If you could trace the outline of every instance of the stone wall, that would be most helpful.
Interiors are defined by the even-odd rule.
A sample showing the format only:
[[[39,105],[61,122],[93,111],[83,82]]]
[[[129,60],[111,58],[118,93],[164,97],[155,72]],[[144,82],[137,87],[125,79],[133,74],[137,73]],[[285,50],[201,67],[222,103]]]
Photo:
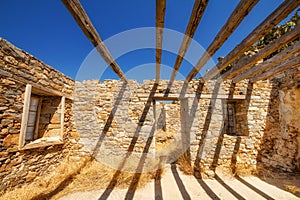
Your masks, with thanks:
[[[294,68],[296,69],[287,70],[271,80],[272,85],[271,98],[268,108],[267,124],[261,146],[261,151],[259,157],[259,161],[265,166],[287,171],[299,170],[300,164],[300,92],[299,86],[300,82],[300,68]]]
[[[29,54],[15,47],[5,40],[0,39],[0,177],[0,189],[2,190],[34,180],[36,176],[41,176],[46,174],[68,155],[80,156],[89,153],[101,162],[111,167],[134,172],[140,172],[154,169],[165,163],[173,162],[182,154],[187,152],[196,169],[201,170],[214,170],[219,166],[230,167],[234,173],[237,169],[255,169],[258,162],[265,167],[270,167],[290,171],[296,170],[299,165],[300,152],[299,101],[299,69],[292,69],[269,81],[260,81],[253,84],[246,80],[236,84],[226,81],[222,82],[210,81],[204,83],[195,80],[187,84],[182,81],[175,81],[168,90],[168,81],[162,80],[158,85],[151,81],[144,81],[143,85],[133,81],[123,82],[115,80],[107,80],[103,82],[91,80],[76,82],[38,60]],[[43,97],[40,118],[39,135],[37,140],[26,142],[24,146],[20,145],[20,136],[26,84],[32,85],[32,94]],[[58,143],[49,143],[48,139],[58,135],[61,130],[60,123],[61,107],[62,103],[61,96],[66,97],[65,104],[63,128],[63,135]]]
[[[51,67],[46,65],[29,54],[15,47],[0,37],[0,190],[4,190],[10,187],[20,186],[24,183],[32,181],[35,177],[45,175],[59,163],[69,152],[71,145],[69,138],[76,133],[72,114],[72,100],[68,98],[72,96],[74,81]],[[53,145],[49,144],[37,143],[35,147],[28,148],[24,147],[20,147],[19,141],[24,103],[24,97],[25,89],[27,84],[31,84],[33,89],[33,93],[41,95],[44,97],[40,120],[40,129],[39,134],[44,133],[39,138],[46,136],[50,138],[57,129],[57,125],[61,122],[57,118],[60,114],[53,111],[59,108],[61,96],[66,96],[64,129],[65,133],[60,143]]]
[[[96,81],[86,81],[75,84],[75,97],[74,101],[75,119],[77,130],[80,135],[80,141],[85,151],[90,152],[99,160],[115,168],[121,168],[127,170],[139,170],[138,162],[147,163],[147,167],[152,167],[162,161],[171,162],[175,160],[178,155],[184,153],[183,148],[189,148],[192,162],[202,169],[212,169],[219,165],[241,167],[255,168],[261,140],[263,136],[266,122],[267,109],[270,97],[271,87],[268,81],[251,84],[245,81],[235,85],[228,81],[220,83],[214,81],[210,81],[204,84],[193,80],[188,86],[181,81],[175,81],[168,95],[164,95],[167,87],[167,81],[161,81],[159,85],[155,85],[153,81],[145,81],[142,85],[132,80],[127,83],[110,80],[102,82]],[[237,102],[236,117],[236,135],[229,135],[226,130],[227,112],[226,108],[228,100]],[[162,112],[161,100],[175,100],[175,104],[165,104]],[[161,131],[162,122],[157,120],[165,120],[165,130]]]

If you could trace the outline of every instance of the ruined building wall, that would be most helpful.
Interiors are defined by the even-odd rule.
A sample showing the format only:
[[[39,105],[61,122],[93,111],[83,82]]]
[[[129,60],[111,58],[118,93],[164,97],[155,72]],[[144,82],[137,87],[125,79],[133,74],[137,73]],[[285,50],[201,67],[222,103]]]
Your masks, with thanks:
[[[66,155],[69,151],[71,145],[69,139],[76,132],[72,118],[72,100],[68,98],[72,96],[74,81],[56,70],[46,65],[31,55],[15,47],[0,37],[0,190],[4,190],[10,187],[21,186],[23,183],[32,181],[36,177],[47,174],[49,170],[54,169],[57,165]],[[37,139],[30,142],[26,142],[25,146],[20,146],[20,136],[25,92],[27,83],[32,86],[32,94],[38,95],[43,97],[40,118],[39,129]],[[58,143],[55,136],[59,136],[60,127],[61,103],[61,96],[65,96],[64,125],[64,134]],[[51,139],[58,144],[52,145],[42,140],[49,140]]]
[[[115,168],[119,168],[135,172],[139,170],[143,171],[152,169],[154,165],[159,166],[163,161],[172,162],[187,148],[190,152],[190,159],[197,169],[214,169],[218,166],[230,167],[234,171],[239,168],[248,168],[255,169],[258,162],[266,167],[271,167],[293,172],[299,164],[299,106],[299,69],[290,70],[270,81],[260,81],[251,85],[245,80],[235,85],[228,81],[223,82],[209,81],[204,84],[196,80],[186,84],[182,81],[175,81],[166,96],[168,82],[162,80],[159,85],[155,85],[153,81],[145,81],[142,85],[133,80],[126,83],[117,80],[76,82],[0,38],[0,181],[1,190],[31,181],[38,176],[44,175],[53,168],[68,154],[79,156],[87,153],[91,154],[103,163]],[[24,144],[20,144],[21,125],[23,118],[24,103],[28,84],[32,86],[31,94],[39,97],[41,104],[38,131],[32,140],[25,139]],[[62,96],[65,97],[64,115],[61,108],[64,102]],[[60,123],[64,123],[62,133]],[[30,104],[29,113],[34,106]],[[167,99],[170,103],[162,103]],[[63,122],[60,116],[64,116]]]
[[[272,85],[271,98],[268,108],[267,123],[264,136],[262,142],[259,159],[264,166],[279,169],[286,171],[300,170],[300,84],[300,68],[293,68],[295,69],[287,70],[271,80]]]
[[[215,81],[210,81],[204,84],[194,81],[187,85],[180,81],[175,81],[167,97],[163,97],[167,87],[167,81],[163,81],[156,87],[153,81],[146,81],[142,84],[132,81],[125,83],[119,81],[107,80],[102,83],[98,81],[87,81],[75,84],[75,119],[78,132],[81,136],[80,141],[87,152],[91,152],[98,160],[114,167],[118,167],[134,169],[139,168],[132,163],[139,163],[141,159],[146,159],[142,162],[149,163],[162,160],[172,161],[173,156],[178,156],[178,151],[184,147],[189,147],[192,161],[201,169],[213,169],[219,165],[237,168],[249,167],[255,169],[261,140],[263,136],[266,122],[267,110],[270,98],[271,86],[268,81],[260,82],[253,84],[244,81],[236,85],[230,84],[230,80],[219,84]],[[236,119],[235,132],[229,133],[226,125],[227,117],[227,106],[230,102],[235,104],[235,111]],[[165,104],[162,112],[161,100],[175,100],[174,103]],[[161,131],[163,117],[165,120],[165,130]],[[141,158],[146,153],[148,158]]]

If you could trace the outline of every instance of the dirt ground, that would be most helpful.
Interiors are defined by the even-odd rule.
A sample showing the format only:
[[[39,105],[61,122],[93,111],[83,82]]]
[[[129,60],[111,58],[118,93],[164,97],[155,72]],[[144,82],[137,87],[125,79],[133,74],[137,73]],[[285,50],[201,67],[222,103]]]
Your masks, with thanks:
[[[216,177],[213,179],[197,179],[193,176],[184,175],[175,165],[165,167],[165,172],[163,176],[149,183],[144,187],[136,190],[122,189],[118,189],[110,190],[108,189],[83,192],[76,192],[65,196],[59,199],[62,200],[75,200],[90,199],[88,200],[109,199],[115,200],[122,199],[141,199],[145,200],[149,199],[168,199],[172,200],[181,199],[249,199],[255,200],[264,199],[279,199],[286,200],[299,199],[299,192],[297,193],[298,197],[291,193],[279,188],[285,182],[280,179],[277,181],[273,179],[273,181],[269,178],[265,181],[255,176],[239,177],[229,177],[217,173]],[[295,178],[289,181],[294,185],[294,187],[300,188],[300,179]]]

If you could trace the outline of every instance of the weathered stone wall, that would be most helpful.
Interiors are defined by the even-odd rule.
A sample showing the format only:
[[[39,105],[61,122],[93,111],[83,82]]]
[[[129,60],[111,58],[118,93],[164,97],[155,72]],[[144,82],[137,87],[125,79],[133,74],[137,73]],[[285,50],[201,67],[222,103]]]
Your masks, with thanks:
[[[153,81],[145,81],[143,85],[131,80],[127,83],[107,80],[102,83],[98,81],[85,81],[81,83],[76,83],[75,92],[76,127],[81,137],[80,141],[87,152],[92,152],[98,160],[114,167],[135,169],[139,166],[126,165],[128,159],[138,164],[142,158],[145,163],[149,157],[149,163],[164,159],[170,162],[185,147],[189,147],[192,161],[200,168],[210,169],[220,165],[240,167],[250,167],[255,168],[261,139],[264,133],[267,112],[270,96],[271,86],[268,81],[249,84],[245,81],[233,86],[229,81],[220,84],[213,80],[204,84],[194,81],[187,85],[180,81],[175,81],[167,97],[163,97],[167,87],[167,81],[162,81],[156,87]],[[228,99],[237,99],[238,105],[236,110],[237,122],[237,130],[243,136],[233,136],[226,134],[226,103]],[[161,99],[168,100],[177,99],[178,104],[165,104],[166,133],[155,129],[161,127],[161,107],[159,103]]]
[[[72,113],[72,102],[69,98],[72,94],[74,81],[56,70],[46,65],[27,53],[15,47],[0,37],[0,190],[4,190],[10,187],[21,186],[23,183],[32,181],[35,177],[45,175],[59,163],[67,154],[72,145],[70,141],[75,140],[71,135],[76,135],[76,130],[74,124]],[[57,130],[55,126],[59,123],[56,114],[61,115],[50,110],[57,109],[61,100],[60,95],[67,96],[65,107],[64,142],[60,144],[45,146],[42,145],[38,148],[27,149],[23,148],[19,149],[19,140],[24,100],[24,95],[26,84],[31,84],[35,91],[42,92],[45,96],[41,113],[41,125],[39,133],[43,133],[49,137]],[[54,96],[46,96],[49,91],[55,93]]]
[[[262,146],[259,159],[264,166],[270,167],[287,171],[299,170],[300,164],[300,98],[300,90],[299,88],[300,78],[299,74],[300,68],[294,68],[296,69],[287,70],[271,80],[272,84],[271,99],[268,107],[267,124],[261,146]]]
[[[183,81],[175,81],[169,91],[167,81],[161,81],[158,86],[152,81],[144,81],[143,85],[134,81],[124,82],[113,80],[108,80],[103,82],[90,80],[81,82],[76,82],[0,38],[0,180],[0,189],[2,190],[31,181],[36,177],[47,174],[52,169],[68,154],[78,156],[90,153],[98,160],[114,168],[137,172],[151,170],[164,162],[172,162],[188,148],[191,160],[197,169],[214,169],[218,166],[230,167],[234,171],[239,168],[248,168],[255,169],[257,161],[267,167],[279,168],[288,171],[295,170],[299,162],[300,155],[299,98],[299,69],[290,70],[270,81],[260,81],[253,84],[243,81],[235,85],[228,81],[223,82],[211,81],[204,83],[197,81],[193,81],[186,85]],[[55,145],[44,146],[28,149],[19,147],[19,140],[26,84],[31,84],[37,94],[41,94],[46,97],[41,110],[41,118],[40,131],[46,137],[58,134],[60,113],[55,111],[60,105],[60,96],[66,96],[63,142]],[[228,107],[229,102],[234,102],[236,121],[235,133],[230,132],[228,128]],[[162,105],[161,100],[175,101],[173,103]],[[49,92],[54,96],[48,97]]]

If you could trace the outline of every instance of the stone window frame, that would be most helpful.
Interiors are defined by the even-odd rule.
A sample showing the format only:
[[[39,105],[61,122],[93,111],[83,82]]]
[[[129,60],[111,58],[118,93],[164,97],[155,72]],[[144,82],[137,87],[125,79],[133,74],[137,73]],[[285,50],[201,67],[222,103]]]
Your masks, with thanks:
[[[238,112],[237,105],[242,104],[247,100],[245,99],[227,99],[225,100],[226,106],[226,112],[225,110],[226,116],[225,125],[226,129],[225,134],[232,136],[240,136],[238,137],[245,136],[249,136],[249,132],[248,134],[242,134],[238,131],[237,124],[239,124],[237,117],[238,116],[240,112]],[[230,116],[229,111],[229,110],[230,106],[232,108],[231,112],[232,112]],[[232,118],[232,126],[230,126],[230,118]]]
[[[227,133],[227,134],[232,135],[239,135],[237,134],[236,125],[237,125],[236,118],[236,107],[237,101],[233,100],[231,100],[226,102],[226,115],[227,113],[226,119],[227,127],[226,125]]]
[[[25,89],[24,98],[22,117],[19,141],[19,148],[20,150],[27,149],[43,147],[53,145],[59,144],[63,144],[64,126],[65,103],[65,96],[60,96],[61,100],[60,104],[61,106],[60,110],[61,114],[60,123],[60,134],[57,136],[41,138],[34,139],[31,143],[27,144],[25,144],[26,131],[28,122],[29,109],[31,96],[32,94],[40,96],[43,96],[41,95],[37,94],[31,92],[35,90],[39,90],[41,89],[33,88],[31,84],[27,84]],[[41,90],[43,91],[39,91],[44,94],[42,95],[44,96],[59,96],[50,92],[51,91]],[[38,119],[37,122],[38,124]]]

